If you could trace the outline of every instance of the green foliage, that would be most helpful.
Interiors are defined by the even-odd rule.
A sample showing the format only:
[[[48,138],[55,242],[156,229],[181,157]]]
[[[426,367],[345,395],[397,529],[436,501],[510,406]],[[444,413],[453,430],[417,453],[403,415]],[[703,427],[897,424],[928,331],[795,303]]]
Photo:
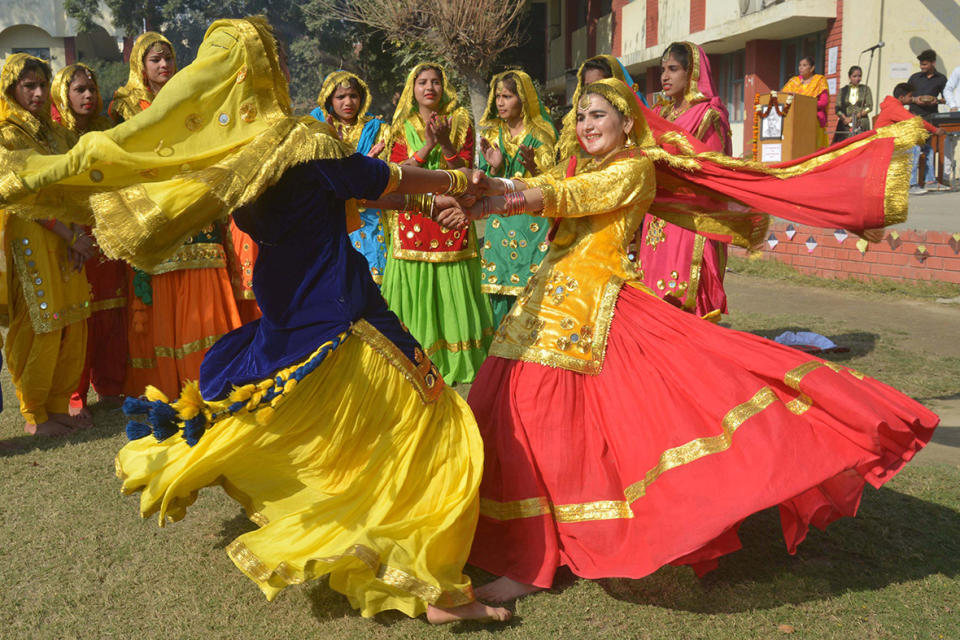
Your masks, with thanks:
[[[117,88],[126,83],[129,75],[129,68],[127,64],[122,62],[95,59],[82,61],[92,68],[97,75],[98,82],[105,109]]]

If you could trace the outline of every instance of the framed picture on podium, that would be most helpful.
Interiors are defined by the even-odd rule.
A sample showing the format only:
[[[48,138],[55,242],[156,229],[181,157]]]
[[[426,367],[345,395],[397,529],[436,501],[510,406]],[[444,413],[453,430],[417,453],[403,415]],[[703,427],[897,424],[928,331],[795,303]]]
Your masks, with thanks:
[[[760,140],[781,140],[783,133],[783,117],[777,114],[775,109],[771,109],[768,115],[762,119],[760,135]]]

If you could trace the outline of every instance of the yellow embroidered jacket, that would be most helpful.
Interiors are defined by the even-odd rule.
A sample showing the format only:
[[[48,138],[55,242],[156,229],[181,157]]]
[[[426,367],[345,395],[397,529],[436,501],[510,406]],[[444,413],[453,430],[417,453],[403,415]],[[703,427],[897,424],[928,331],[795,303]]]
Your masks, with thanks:
[[[636,149],[626,149],[601,160],[585,160],[574,177],[564,179],[564,169],[558,166],[544,175],[523,180],[528,186],[542,189],[544,205],[541,216],[560,219],[555,234],[538,272],[530,278],[514,307],[496,332],[490,355],[533,362],[594,375],[601,370],[609,330],[617,297],[623,284],[636,279],[635,270],[627,255],[629,243],[654,197],[656,186],[653,163]]]

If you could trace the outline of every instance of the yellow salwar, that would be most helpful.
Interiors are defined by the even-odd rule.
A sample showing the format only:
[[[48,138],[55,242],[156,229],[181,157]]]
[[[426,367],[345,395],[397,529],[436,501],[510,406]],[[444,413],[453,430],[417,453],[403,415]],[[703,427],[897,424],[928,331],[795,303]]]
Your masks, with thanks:
[[[365,618],[391,608],[416,617],[430,604],[449,608],[473,601],[470,579],[462,574],[478,517],[477,493],[482,471],[482,445],[472,413],[462,399],[447,386],[434,401],[425,404],[404,366],[405,355],[370,325],[361,321],[366,328],[351,335],[314,371],[303,378],[264,426],[248,412],[214,423],[193,448],[178,436],[158,442],[151,436],[129,442],[119,453],[116,468],[126,494],[141,491],[141,516],[159,513],[160,523],[182,519],[202,487],[219,484],[242,505],[258,529],[239,537],[226,548],[233,561],[272,600],[282,588],[328,574],[330,587],[344,594]]]
[[[87,323],[83,321],[73,322],[60,329],[42,333],[34,331],[20,279],[13,278],[10,310],[11,316],[7,340],[5,346],[5,357],[19,401],[21,414],[28,423],[39,424],[47,421],[51,413],[68,414],[71,395],[78,387],[85,360],[87,337]],[[24,224],[37,224],[22,220]]]

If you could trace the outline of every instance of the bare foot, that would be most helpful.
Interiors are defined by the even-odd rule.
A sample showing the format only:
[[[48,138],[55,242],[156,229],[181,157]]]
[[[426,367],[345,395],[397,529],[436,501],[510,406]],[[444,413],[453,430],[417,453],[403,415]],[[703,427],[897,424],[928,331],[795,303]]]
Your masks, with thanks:
[[[91,428],[93,425],[89,410],[83,409],[88,412],[86,416],[82,413],[75,416],[59,413],[48,413],[49,420],[58,422],[63,425],[72,430],[85,429]]]
[[[52,419],[48,419],[48,421],[37,424],[27,422],[24,427],[24,431],[29,434],[50,437],[54,437],[68,435],[73,431],[65,425]]]
[[[74,424],[76,428],[83,429],[88,429],[94,426],[92,413],[88,407],[79,407],[77,408],[71,407],[69,411],[72,424]],[[53,414],[56,415],[63,415],[61,414]]]
[[[480,587],[475,590],[476,597],[479,599],[494,602],[506,602],[543,590],[543,588],[515,581],[505,576],[501,576],[495,580]]]
[[[468,620],[481,621],[504,622],[510,619],[512,614],[509,610],[501,607],[491,607],[475,601],[468,604],[447,609],[436,607],[428,604],[427,619],[429,623],[436,625]]]

